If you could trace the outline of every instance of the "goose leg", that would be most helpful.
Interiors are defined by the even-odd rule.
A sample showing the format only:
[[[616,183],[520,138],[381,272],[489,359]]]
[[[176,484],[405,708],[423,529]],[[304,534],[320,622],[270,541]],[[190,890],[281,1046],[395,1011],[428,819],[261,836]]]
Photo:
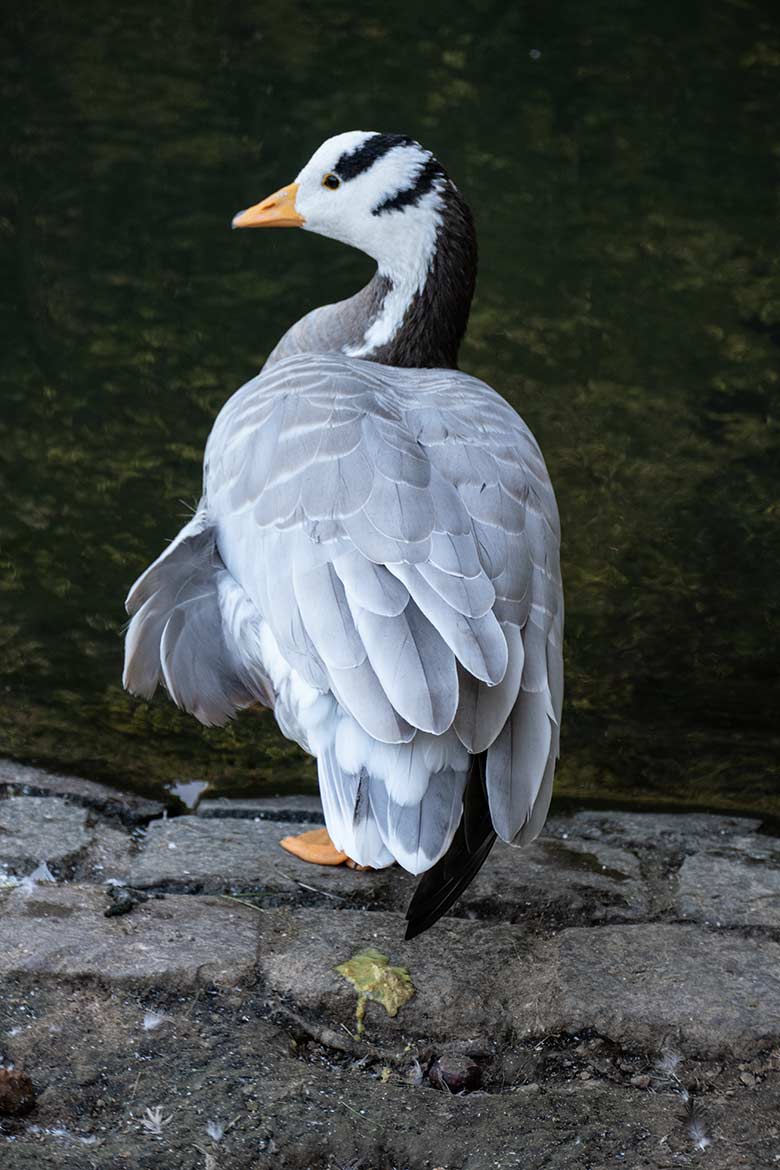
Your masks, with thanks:
[[[326,829],[321,828],[286,837],[280,841],[280,845],[290,853],[305,861],[321,865],[338,865],[345,864],[350,868],[358,870],[365,870],[371,867],[362,866],[350,859],[348,855],[336,849]]]

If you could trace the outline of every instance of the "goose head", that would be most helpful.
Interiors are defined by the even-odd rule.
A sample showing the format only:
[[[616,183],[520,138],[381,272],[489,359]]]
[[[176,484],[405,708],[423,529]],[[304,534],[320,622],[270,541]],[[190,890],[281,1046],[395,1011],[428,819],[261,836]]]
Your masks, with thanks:
[[[472,218],[456,186],[432,154],[409,136],[352,130],[325,140],[291,183],[233,217],[233,227],[299,227],[355,247],[376,260],[379,279],[385,282],[382,303],[367,328],[365,342],[351,354],[402,365],[454,365],[458,345],[465,329],[476,275],[476,246]]]

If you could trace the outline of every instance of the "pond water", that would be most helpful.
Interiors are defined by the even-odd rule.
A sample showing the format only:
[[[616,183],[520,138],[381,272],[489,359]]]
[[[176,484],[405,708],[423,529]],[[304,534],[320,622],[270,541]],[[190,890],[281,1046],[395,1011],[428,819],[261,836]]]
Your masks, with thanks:
[[[0,206],[0,342],[3,359],[0,540],[0,752],[152,793],[178,780],[202,780],[224,794],[311,788],[315,771],[264,714],[248,714],[224,730],[205,730],[162,697],[149,704],[129,699],[120,688],[123,598],[130,583],[175,533],[198,495],[203,444],[219,407],[260,365],[285,328],[312,306],[348,295],[371,275],[366,257],[306,233],[230,233],[231,214],[290,180],[325,136],[354,127],[411,133],[438,154],[476,211],[481,249],[480,279],[462,366],[492,383],[518,408],[541,441],[560,500],[567,607],[567,701],[558,794],[578,799],[777,811],[778,403],[780,340],[777,169],[780,152],[780,18],[775,5],[736,0],[682,4],[621,0],[451,3],[231,5],[83,2],[20,5],[3,32]]]

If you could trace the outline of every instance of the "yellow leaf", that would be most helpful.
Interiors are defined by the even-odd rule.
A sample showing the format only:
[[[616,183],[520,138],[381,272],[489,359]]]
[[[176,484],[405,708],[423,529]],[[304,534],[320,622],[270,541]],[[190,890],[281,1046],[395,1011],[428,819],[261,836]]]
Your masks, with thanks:
[[[356,1012],[358,1035],[363,1031],[363,1019],[367,1000],[378,1002],[383,1006],[389,1016],[394,1017],[400,1008],[414,996],[415,989],[408,971],[404,968],[390,965],[389,958],[374,948],[365,948],[334,969],[351,983],[359,994]]]

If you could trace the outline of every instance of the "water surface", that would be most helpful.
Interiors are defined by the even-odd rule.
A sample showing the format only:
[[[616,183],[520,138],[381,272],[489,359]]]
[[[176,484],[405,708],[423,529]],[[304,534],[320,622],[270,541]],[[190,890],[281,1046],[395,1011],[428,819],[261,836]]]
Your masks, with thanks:
[[[478,218],[481,275],[462,365],[506,394],[538,435],[557,489],[564,527],[563,563],[567,595],[567,700],[559,794],[587,799],[777,810],[778,457],[777,416],[780,344],[777,167],[780,151],[780,22],[774,5],[737,0],[682,5],[621,0],[512,5],[491,1],[373,6],[340,3],[124,4],[94,2],[27,4],[5,25],[2,43],[0,342],[3,356],[0,542],[0,752],[151,792],[180,779],[204,779],[224,793],[308,788],[314,770],[265,715],[249,714],[224,730],[204,730],[161,698],[150,704],[128,699],[120,687],[123,599],[130,582],[176,532],[198,497],[202,448],[218,408],[260,365],[285,328],[312,306],[351,294],[371,275],[366,257],[306,233],[231,233],[231,214],[291,179],[324,137],[348,128],[409,132],[434,150],[464,191]]]

